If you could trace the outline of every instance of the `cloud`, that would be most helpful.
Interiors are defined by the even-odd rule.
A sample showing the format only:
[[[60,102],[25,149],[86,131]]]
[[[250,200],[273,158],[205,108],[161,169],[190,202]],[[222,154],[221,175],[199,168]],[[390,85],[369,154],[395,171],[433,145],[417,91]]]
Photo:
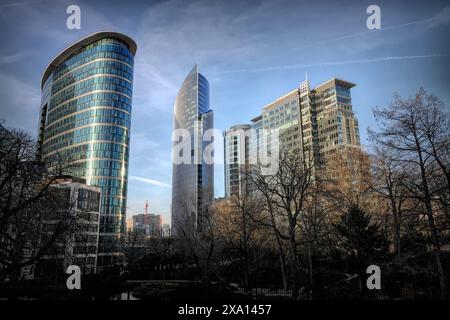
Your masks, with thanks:
[[[8,64],[15,63],[19,61],[24,59],[24,58],[34,54],[34,51],[20,51],[22,52],[18,52],[8,55],[3,55],[0,59],[0,65],[4,64]]]
[[[135,61],[135,79],[134,98],[141,108],[144,104],[146,112],[158,111],[172,113],[175,98],[183,80],[194,64],[199,63],[201,71],[206,71],[223,66],[232,62],[238,62],[254,56],[256,52],[266,46],[260,31],[250,30],[249,25],[260,23],[253,18],[251,14],[252,10],[260,10],[257,2],[252,6],[244,6],[239,10],[230,10],[241,4],[229,4],[221,2],[197,1],[191,2],[172,0],[152,6],[143,13],[139,28],[135,39],[138,44],[138,50]]]
[[[7,120],[6,125],[12,127],[18,127],[30,132],[34,135],[37,131],[40,100],[40,93],[37,87],[17,79],[14,77],[0,72],[0,84],[2,100],[0,111],[0,118],[3,118]]]
[[[450,7],[448,6],[447,6],[432,18],[427,21],[427,28],[429,29],[437,27],[441,25],[449,25],[450,23]]]
[[[154,179],[150,179],[142,177],[136,176],[131,176],[129,177],[131,180],[135,180],[154,185],[166,188],[171,188],[171,185]]]
[[[234,73],[249,72],[259,72],[281,70],[302,68],[319,67],[328,66],[343,65],[365,63],[370,63],[386,61],[406,60],[415,59],[422,59],[431,58],[446,57],[450,56],[450,53],[443,53],[441,54],[415,55],[403,56],[393,56],[364,59],[348,60],[327,62],[323,62],[304,64],[299,64],[285,65],[266,67],[262,68],[246,69],[224,71],[217,73],[220,74]]]
[[[35,0],[33,1],[16,2],[6,3],[0,4],[0,8],[14,7],[19,6],[28,5],[38,3],[45,1],[46,0]]]

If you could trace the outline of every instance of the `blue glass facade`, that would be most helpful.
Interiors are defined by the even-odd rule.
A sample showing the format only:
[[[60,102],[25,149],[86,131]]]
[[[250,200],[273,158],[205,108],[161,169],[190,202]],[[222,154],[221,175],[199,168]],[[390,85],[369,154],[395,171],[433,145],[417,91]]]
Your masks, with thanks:
[[[115,262],[113,257],[120,257],[118,241],[125,229],[130,127],[132,103],[133,73],[134,55],[137,47],[134,41],[124,35],[104,32],[95,34],[78,42],[67,49],[51,63],[44,74],[42,85],[42,95],[39,140],[39,150],[40,158],[47,163],[50,170],[54,169],[55,162],[62,157],[77,165],[70,172],[77,177],[84,178],[87,184],[101,187],[102,192],[98,265],[108,265]]]
[[[172,235],[179,235],[181,226],[191,224],[195,229],[200,230],[202,218],[206,211],[206,207],[212,203],[214,194],[213,165],[205,163],[202,156],[204,150],[209,142],[203,142],[202,138],[205,131],[213,127],[213,113],[209,105],[209,84],[205,77],[199,73],[196,65],[187,76],[177,96],[174,108],[174,122],[173,126],[174,130],[183,129],[189,131],[191,140],[190,163],[177,164],[173,163],[172,186]],[[195,134],[196,132],[200,140],[197,145],[194,140]],[[175,140],[175,144],[179,143]]]

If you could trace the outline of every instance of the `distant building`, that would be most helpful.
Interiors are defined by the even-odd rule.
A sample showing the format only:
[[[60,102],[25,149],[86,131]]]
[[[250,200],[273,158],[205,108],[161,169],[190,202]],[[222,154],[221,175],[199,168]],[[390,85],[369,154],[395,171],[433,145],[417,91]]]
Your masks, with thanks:
[[[139,214],[131,217],[132,221],[130,227],[126,227],[131,231],[136,232],[142,235],[154,237],[160,237],[161,235],[162,219],[161,215],[153,214]]]
[[[79,266],[83,274],[96,273],[99,232],[100,211],[101,195],[101,187],[87,186],[83,179],[66,176],[57,180],[50,187],[58,191],[53,193],[58,195],[58,207],[61,209],[51,213],[51,219],[44,222],[48,230],[54,230],[57,225],[66,225],[68,220],[70,220],[70,229],[65,232],[62,237],[58,238],[49,253],[43,257],[37,268],[42,275],[51,270],[59,272],[64,272],[69,265],[75,265]],[[50,231],[47,236],[53,236]],[[45,237],[40,241],[45,241]]]
[[[169,224],[162,224],[161,231],[161,237],[162,237],[166,238],[171,236],[171,229]]]
[[[132,217],[128,217],[126,220],[126,228],[127,232],[133,232],[134,222],[133,224],[133,219]]]

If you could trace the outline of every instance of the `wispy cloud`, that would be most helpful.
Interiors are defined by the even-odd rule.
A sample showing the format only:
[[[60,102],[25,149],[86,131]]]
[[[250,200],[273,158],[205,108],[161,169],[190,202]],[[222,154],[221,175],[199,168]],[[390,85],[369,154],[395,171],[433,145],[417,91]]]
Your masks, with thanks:
[[[0,72],[0,86],[2,90],[0,94],[2,101],[0,111],[0,119],[5,118],[8,126],[22,128],[33,134],[36,134],[37,124],[37,116],[23,116],[26,115],[39,115],[40,93],[36,86],[34,86],[13,76]]]
[[[5,55],[0,58],[0,65],[5,64],[9,64],[17,62],[34,53],[34,51],[23,51],[21,52],[17,52],[9,55]]]
[[[448,23],[450,19],[450,7],[446,7],[445,9],[434,16],[429,18],[420,20],[412,21],[405,23],[391,26],[383,27],[377,30],[367,30],[359,32],[323,40],[304,45],[303,48],[313,47],[314,46],[321,45],[333,42],[339,42],[341,41],[368,35],[373,35],[389,31],[400,29],[407,27],[416,26],[421,26],[425,29],[433,28],[443,23]]]
[[[299,64],[283,65],[267,67],[262,68],[244,69],[233,70],[218,72],[216,74],[238,73],[249,72],[259,72],[281,70],[302,68],[319,67],[327,66],[344,65],[352,64],[369,63],[388,61],[404,60],[417,59],[436,58],[441,57],[446,57],[450,56],[450,53],[443,53],[439,54],[417,55],[399,56],[395,56],[381,57],[366,59],[346,60],[340,61],[322,62],[306,64]]]
[[[167,188],[171,188],[171,185],[158,180],[152,179],[136,176],[130,176],[129,179],[140,181],[145,183],[162,187]]]
[[[256,25],[257,21],[249,15],[252,11],[261,9],[257,2],[252,6],[242,6],[241,10],[235,10],[232,15],[226,11],[241,5],[237,3],[199,1],[189,2],[177,0],[171,0],[150,7],[143,13],[136,39],[138,46],[138,50],[136,58],[134,97],[140,108],[150,113],[155,111],[171,113],[177,92],[184,78],[195,63],[199,63],[202,70],[211,70],[211,66],[218,68],[233,61],[240,61],[251,57],[255,57],[255,53],[265,45],[260,31],[250,30],[249,25]]]
[[[13,7],[26,5],[38,3],[45,1],[46,0],[33,0],[35,1],[31,1],[13,2],[0,4],[0,8],[2,8]]]

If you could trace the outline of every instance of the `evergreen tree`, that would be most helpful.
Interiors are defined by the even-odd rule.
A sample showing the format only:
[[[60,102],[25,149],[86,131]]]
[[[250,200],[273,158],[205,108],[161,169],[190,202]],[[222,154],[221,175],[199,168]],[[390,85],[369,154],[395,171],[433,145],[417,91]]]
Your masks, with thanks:
[[[347,266],[347,271],[361,275],[365,274],[366,268],[370,265],[380,263],[388,252],[388,242],[384,236],[379,225],[372,222],[369,215],[357,207],[352,207],[346,213],[341,216],[341,220],[335,225],[340,241],[340,247],[344,254]]]

